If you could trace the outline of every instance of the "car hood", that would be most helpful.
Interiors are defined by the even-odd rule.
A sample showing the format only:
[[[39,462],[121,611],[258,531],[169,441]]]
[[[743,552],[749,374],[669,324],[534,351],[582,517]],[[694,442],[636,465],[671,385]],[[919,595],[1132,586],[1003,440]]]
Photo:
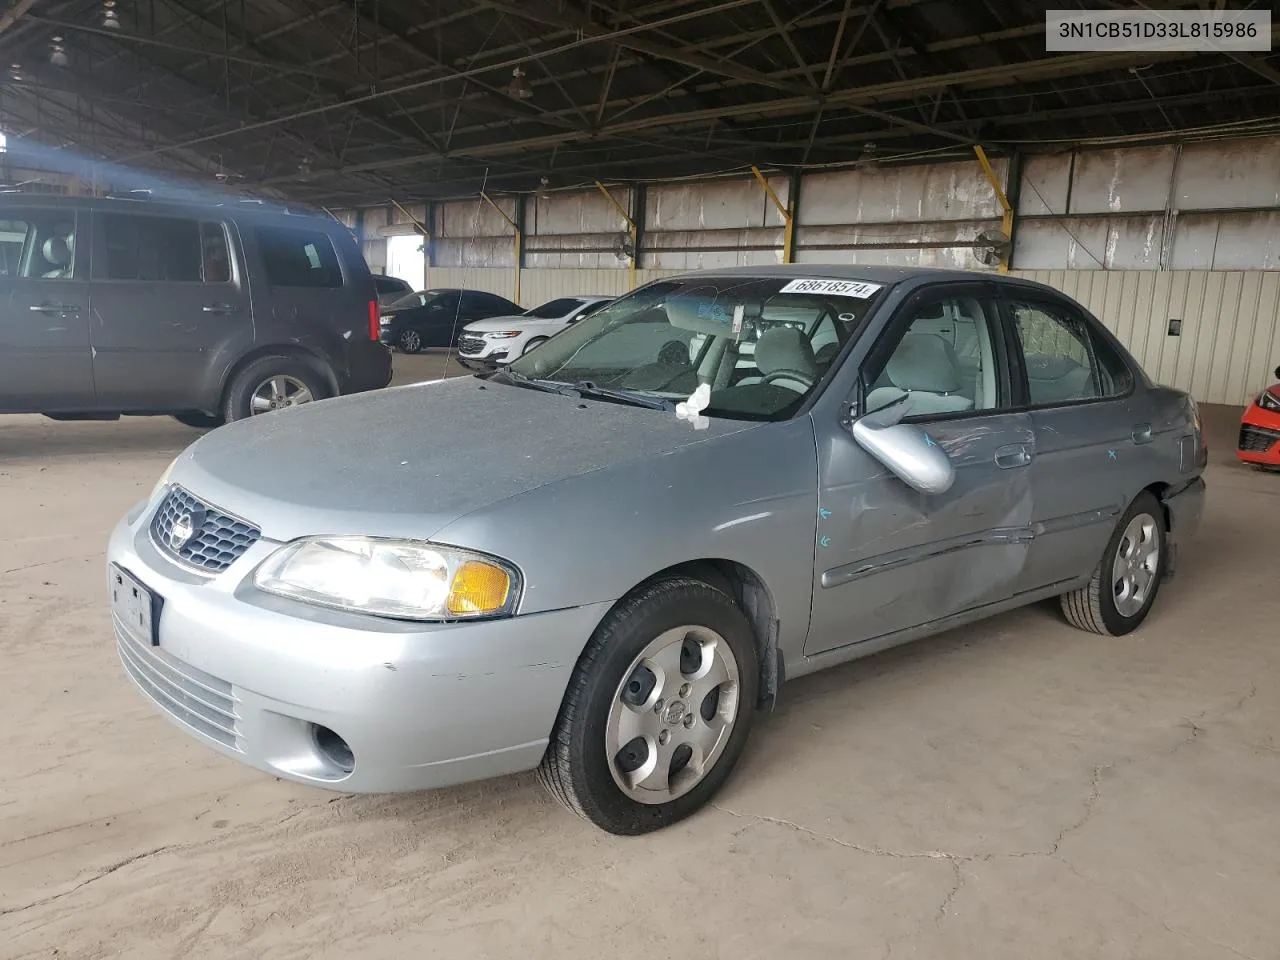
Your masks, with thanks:
[[[521,315],[506,316],[489,318],[472,322],[466,326],[466,330],[479,333],[488,332],[493,332],[510,329],[523,329],[543,325],[556,325],[563,321],[548,320]]]
[[[217,508],[260,526],[265,537],[282,541],[315,534],[356,534],[427,539],[456,519],[503,500],[557,481],[650,458],[675,454],[682,449],[759,426],[751,422],[711,419],[702,430],[670,413],[538,391],[467,377],[395,388],[318,402],[233,423],[206,434],[180,456],[169,479]]]

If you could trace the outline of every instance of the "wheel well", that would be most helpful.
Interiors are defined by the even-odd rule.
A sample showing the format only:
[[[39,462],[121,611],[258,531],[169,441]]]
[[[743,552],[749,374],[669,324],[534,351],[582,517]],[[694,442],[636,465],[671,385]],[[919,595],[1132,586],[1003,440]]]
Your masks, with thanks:
[[[230,385],[238,374],[248,365],[261,358],[271,356],[289,357],[306,363],[325,379],[333,395],[337,396],[341,391],[336,375],[327,361],[310,349],[292,344],[278,344],[256,348],[243,356],[231,367],[223,379],[218,396],[218,409],[223,406]]]
[[[730,560],[718,558],[706,558],[675,565],[655,573],[645,583],[677,576],[684,576],[699,580],[728,594],[742,610],[751,624],[756,642],[759,671],[759,706],[763,709],[771,709],[783,678],[782,660],[777,647],[778,625],[775,606],[770,593],[762,578],[747,566]]]
[[[1171,531],[1171,519],[1168,507],[1164,500],[1165,493],[1171,488],[1169,484],[1161,482],[1156,482],[1145,487],[1143,492],[1151,492],[1156,498],[1160,505],[1161,511],[1161,519],[1167,532]]]

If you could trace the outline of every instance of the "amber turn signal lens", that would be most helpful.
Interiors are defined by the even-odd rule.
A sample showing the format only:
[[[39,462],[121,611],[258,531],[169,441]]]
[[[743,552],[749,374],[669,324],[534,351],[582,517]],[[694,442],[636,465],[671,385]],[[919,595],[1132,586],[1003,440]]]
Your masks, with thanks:
[[[507,603],[511,585],[508,573],[497,566],[469,559],[460,566],[454,576],[451,590],[446,603],[447,610],[453,615],[470,615],[500,612]]]

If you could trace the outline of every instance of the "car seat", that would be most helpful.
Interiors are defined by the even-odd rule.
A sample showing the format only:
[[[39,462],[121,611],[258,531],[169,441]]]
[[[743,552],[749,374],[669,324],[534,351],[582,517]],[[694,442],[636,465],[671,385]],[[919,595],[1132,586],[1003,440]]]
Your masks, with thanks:
[[[909,398],[911,415],[954,412],[973,409],[974,401],[958,393],[962,385],[961,370],[953,348],[946,340],[934,334],[906,334],[887,363],[885,374],[892,386],[877,387],[869,393],[867,403],[867,411],[875,411],[899,399],[905,391]]]
[[[1025,358],[1030,398],[1034,404],[1058,403],[1096,397],[1097,393],[1093,386],[1090,369],[1065,356],[1041,354],[1028,354]]]
[[[803,393],[811,389],[821,375],[821,369],[809,341],[803,331],[790,326],[779,326],[764,331],[755,343],[754,360],[760,375],[759,381],[783,387]]]
[[[72,275],[73,250],[69,236],[54,235],[47,238],[42,248],[42,254],[45,261],[54,268],[42,274],[43,278],[56,279],[63,279],[68,278]]]

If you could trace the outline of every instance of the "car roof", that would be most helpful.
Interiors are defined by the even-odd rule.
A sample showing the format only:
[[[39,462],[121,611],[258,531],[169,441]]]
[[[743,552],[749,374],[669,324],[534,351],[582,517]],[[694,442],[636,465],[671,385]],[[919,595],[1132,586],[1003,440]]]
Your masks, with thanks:
[[[924,282],[965,282],[984,281],[1046,291],[1061,296],[1060,292],[1047,285],[1019,277],[985,271],[922,267],[899,267],[835,264],[786,264],[782,265],[740,266],[692,271],[663,278],[669,280],[715,276],[738,276],[793,279],[810,278],[865,281],[887,285],[899,284],[907,281]]]
[[[124,212],[197,214],[217,210],[220,214],[253,219],[296,222],[304,221],[311,225],[320,225],[351,232],[346,225],[326,214],[273,201],[246,198],[185,196],[155,197],[142,195],[127,197],[83,197],[16,192],[0,195],[0,210],[13,207],[73,208]]]

